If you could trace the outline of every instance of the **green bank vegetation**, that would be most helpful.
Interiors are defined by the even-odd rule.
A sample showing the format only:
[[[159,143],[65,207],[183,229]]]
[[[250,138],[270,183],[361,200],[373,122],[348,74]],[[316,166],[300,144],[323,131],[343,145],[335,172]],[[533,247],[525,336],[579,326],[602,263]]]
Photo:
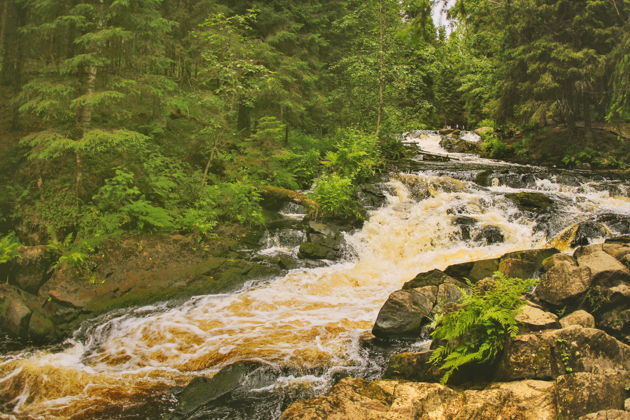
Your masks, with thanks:
[[[385,160],[399,156],[398,134],[411,129],[460,125],[472,128],[491,125],[493,130],[484,134],[487,153],[498,158],[515,153],[525,159],[535,153],[535,135],[558,127],[571,134],[558,137],[567,164],[576,164],[587,158],[620,167],[627,163],[627,143],[613,136],[616,161],[604,156],[566,155],[566,142],[592,142],[595,123],[623,125],[629,121],[628,0],[458,0],[450,13],[459,25],[450,36],[432,24],[430,0],[257,1],[251,0],[2,0],[0,8],[0,236],[13,232],[25,244],[63,244],[63,254],[90,253],[102,240],[129,233],[183,233],[207,241],[222,224],[238,224],[254,228],[266,223],[261,201],[265,186],[302,190],[315,185],[311,197],[320,203],[317,217],[360,218],[355,189],[383,168]]]

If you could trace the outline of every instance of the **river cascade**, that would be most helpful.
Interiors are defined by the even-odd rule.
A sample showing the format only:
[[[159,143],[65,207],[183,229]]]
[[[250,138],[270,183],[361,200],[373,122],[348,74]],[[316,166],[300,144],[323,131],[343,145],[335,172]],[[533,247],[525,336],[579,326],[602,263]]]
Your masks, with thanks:
[[[593,240],[602,242],[606,236],[628,234],[630,215],[630,187],[626,181],[585,172],[555,171],[532,166],[515,165],[464,154],[448,154],[439,144],[441,136],[434,132],[422,131],[409,134],[405,142],[416,144],[422,151],[451,158],[444,162],[423,160],[420,153],[412,171],[391,174],[386,186],[387,203],[372,211],[361,229],[345,235],[346,256],[342,260],[311,268],[299,267],[278,278],[250,282],[234,293],[194,297],[184,302],[171,302],[113,312],[84,324],[71,339],[56,347],[0,354],[0,419],[100,418],[168,418],[176,409],[178,392],[196,377],[211,377],[225,367],[241,361],[255,361],[269,366],[270,380],[261,381],[261,387],[252,387],[242,398],[207,407],[190,418],[237,418],[276,419],[291,401],[324,394],[340,377],[353,376],[374,379],[382,375],[382,364],[363,344],[386,297],[420,272],[472,260],[497,257],[511,251],[558,245],[557,235],[579,221],[622,220],[608,225],[609,233]],[[262,255],[295,255],[303,237],[297,230],[266,237]],[[543,193],[553,201],[551,209],[541,213],[522,210],[506,195],[524,192]],[[498,240],[491,240],[482,232],[489,227],[500,233]],[[424,344],[420,336],[417,341],[399,344],[410,348]],[[297,209],[288,208],[286,217],[301,218]],[[464,235],[461,220],[475,220]]]

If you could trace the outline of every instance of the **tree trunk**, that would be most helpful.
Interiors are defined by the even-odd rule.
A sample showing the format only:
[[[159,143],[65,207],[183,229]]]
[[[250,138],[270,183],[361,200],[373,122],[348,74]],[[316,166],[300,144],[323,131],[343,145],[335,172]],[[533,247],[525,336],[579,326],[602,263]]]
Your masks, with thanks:
[[[217,143],[216,138],[212,148],[210,152],[210,155],[205,166],[201,181],[200,190],[202,190],[205,186],[206,185],[210,167],[215,155]]]
[[[2,6],[2,8],[0,20],[0,48],[2,48],[2,52],[4,53],[4,42],[6,30],[9,2],[11,0],[4,0]]]
[[[583,110],[584,126],[585,140],[592,140],[593,136],[592,131],[591,110],[591,106],[589,102],[589,98],[585,96],[583,99]]]
[[[377,114],[376,131],[375,133],[377,137],[380,135],[382,122],[384,101],[384,35],[383,6],[383,0],[379,0],[379,56],[378,60],[379,64],[378,75],[378,95]]]
[[[92,122],[93,109],[91,105],[85,104],[81,110],[80,125],[83,138],[89,130]],[[75,181],[75,185],[77,194],[80,198],[81,193],[83,173],[81,152],[77,149],[75,152],[75,162],[76,166]],[[89,66],[87,70],[86,89],[85,94],[88,98],[94,94],[96,84],[97,68],[94,66]]]

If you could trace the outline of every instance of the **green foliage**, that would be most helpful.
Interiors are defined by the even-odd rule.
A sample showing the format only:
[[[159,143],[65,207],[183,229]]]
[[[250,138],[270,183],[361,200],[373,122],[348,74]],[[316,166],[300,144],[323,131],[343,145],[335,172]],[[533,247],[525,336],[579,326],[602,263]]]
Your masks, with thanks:
[[[264,224],[264,219],[262,209],[260,205],[261,197],[256,186],[243,182],[232,182],[230,183],[223,183],[206,187],[204,194],[206,200],[215,204],[217,211],[218,218],[243,224],[254,226]]]
[[[599,312],[604,305],[609,302],[609,297],[605,295],[600,286],[593,286],[588,289],[583,298],[583,303],[587,304],[591,312],[595,313]]]
[[[120,228],[142,231],[154,231],[167,230],[173,227],[173,220],[165,209],[154,205],[147,201],[135,183],[135,175],[122,169],[117,169],[116,174],[113,178],[106,180],[105,184],[94,197],[95,206],[101,213],[103,221],[102,225],[104,233],[113,233]]]
[[[335,137],[334,151],[328,152],[324,163],[331,171],[351,180],[359,182],[366,180],[375,174],[382,162],[381,157],[378,138],[374,135],[365,134],[356,130],[347,129],[338,131]]]
[[[18,249],[21,245],[13,233],[0,238],[0,264],[6,263],[18,257],[19,255]]]
[[[570,354],[569,343],[566,339],[558,338],[556,341],[561,350],[560,354],[562,363],[566,373],[570,373],[574,370],[570,366],[571,356]]]
[[[362,215],[360,211],[360,207],[357,202],[355,188],[350,178],[344,177],[338,174],[334,173],[323,176],[316,181],[316,185],[311,196],[320,206],[321,215],[325,217],[335,217],[351,219],[361,219]]]
[[[497,136],[493,133],[485,133],[481,136],[482,138],[482,146],[484,153],[493,158],[503,158],[509,155],[512,151],[511,147]]]
[[[458,309],[453,312],[444,312],[437,315],[434,324],[435,330],[432,334],[433,339],[443,343],[432,354],[430,361],[439,366],[445,373],[441,380],[442,383],[447,383],[452,374],[463,365],[471,363],[482,363],[492,361],[504,347],[507,340],[518,333],[518,324],[515,317],[524,303],[522,296],[535,285],[537,281],[532,279],[526,280],[515,278],[506,278],[502,273],[496,272],[493,278],[493,282],[489,290],[483,291],[471,285],[471,290],[464,290]]]

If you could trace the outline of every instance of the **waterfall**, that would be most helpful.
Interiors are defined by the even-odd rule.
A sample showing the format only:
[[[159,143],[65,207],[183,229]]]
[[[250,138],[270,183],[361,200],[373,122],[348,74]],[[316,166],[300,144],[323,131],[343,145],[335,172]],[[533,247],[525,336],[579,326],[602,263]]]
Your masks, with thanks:
[[[629,190],[623,183],[596,178],[550,173],[539,168],[521,167],[459,154],[457,164],[431,162],[420,172],[393,174],[389,183],[387,204],[373,212],[361,229],[345,238],[352,250],[346,259],[330,266],[293,270],[284,276],[263,282],[251,282],[235,293],[193,297],[182,304],[167,303],[115,312],[87,324],[60,348],[27,351],[0,356],[0,406],[11,412],[5,418],[89,418],[91,414],[106,412],[108,407],[139,404],[147,399],[168,395],[173,387],[186,385],[193,377],[213,375],[223,367],[241,360],[261,360],[284,369],[274,386],[279,390],[301,387],[315,394],[325,392],[339,373],[359,376],[374,373],[360,342],[365,333],[370,331],[379,309],[390,293],[421,272],[471,260],[495,257],[511,251],[548,246],[552,236],[573,223],[601,213],[613,213],[630,216]],[[555,201],[555,211],[543,219],[521,211],[506,196],[507,192],[545,192]],[[504,238],[503,242],[490,244],[464,236],[456,220],[463,217],[475,219],[475,229],[491,226],[499,228]],[[412,139],[426,152],[445,154],[435,133],[421,133]],[[269,252],[294,252],[297,237],[289,235],[284,245],[282,237],[267,237]],[[477,173],[497,168],[488,187],[473,182]]]

